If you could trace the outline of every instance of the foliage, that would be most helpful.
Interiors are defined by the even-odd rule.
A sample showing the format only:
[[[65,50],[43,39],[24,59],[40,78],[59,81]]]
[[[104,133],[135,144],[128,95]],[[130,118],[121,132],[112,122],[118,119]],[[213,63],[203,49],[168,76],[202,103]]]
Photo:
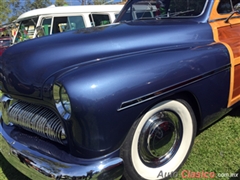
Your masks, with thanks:
[[[9,23],[18,18],[21,14],[30,10],[47,7],[48,6],[52,5],[54,1],[56,6],[61,6],[68,5],[66,1],[65,0],[0,0],[0,25],[3,24]]]
[[[8,6],[11,12],[11,15],[8,19],[9,22],[11,22],[16,19],[17,19],[18,16],[22,14],[22,7],[20,1],[13,0],[9,0]]]
[[[88,5],[93,4],[97,5],[102,4],[106,4],[110,2],[110,3],[114,1],[115,0],[78,0],[79,4],[82,5]]]
[[[55,6],[64,6],[69,4],[64,0],[56,0],[55,2]]]
[[[0,0],[0,24],[4,23],[8,18],[8,16],[11,12],[11,10],[7,7],[9,7],[9,3],[8,0]]]
[[[33,1],[29,0],[25,0],[24,3],[24,5],[22,7],[23,11],[26,12],[30,10],[42,8],[49,6],[53,3],[50,2],[50,0],[35,0]]]

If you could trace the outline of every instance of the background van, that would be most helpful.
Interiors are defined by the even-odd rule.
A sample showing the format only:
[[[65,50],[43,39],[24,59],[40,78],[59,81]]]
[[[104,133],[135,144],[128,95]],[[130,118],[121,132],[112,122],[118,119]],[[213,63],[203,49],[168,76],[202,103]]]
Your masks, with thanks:
[[[44,36],[71,30],[84,28],[98,26],[106,25],[114,22],[118,14],[122,10],[123,5],[85,5],[83,6],[64,6],[58,7],[52,6],[45,8],[37,9],[29,11],[19,16],[17,20],[14,20],[15,30],[12,34],[13,35],[12,44],[14,44],[28,39],[32,39],[37,37]]]

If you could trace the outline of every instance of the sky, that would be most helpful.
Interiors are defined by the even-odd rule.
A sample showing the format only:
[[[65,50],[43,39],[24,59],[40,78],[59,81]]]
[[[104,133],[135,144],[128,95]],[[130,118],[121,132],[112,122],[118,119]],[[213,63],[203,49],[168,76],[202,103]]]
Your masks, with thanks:
[[[77,0],[64,0],[70,5],[80,5],[80,2]]]
[[[80,1],[78,0],[64,0],[70,5],[80,5]],[[54,5],[55,1],[55,0],[51,0],[51,1]],[[19,0],[23,2],[26,0]],[[2,0],[0,0],[0,1],[1,1]]]

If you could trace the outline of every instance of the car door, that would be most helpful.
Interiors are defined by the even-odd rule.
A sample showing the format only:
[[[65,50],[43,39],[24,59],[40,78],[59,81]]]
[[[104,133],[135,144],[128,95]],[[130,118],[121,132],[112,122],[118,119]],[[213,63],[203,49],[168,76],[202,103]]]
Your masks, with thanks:
[[[234,10],[233,9],[236,4],[240,3],[240,0],[215,0],[209,20],[210,26],[212,27],[214,39],[217,42],[219,42],[225,45],[228,50],[230,55],[231,71],[230,87],[229,96],[228,106],[230,106],[240,100],[240,15],[237,13],[235,13],[231,16]]]

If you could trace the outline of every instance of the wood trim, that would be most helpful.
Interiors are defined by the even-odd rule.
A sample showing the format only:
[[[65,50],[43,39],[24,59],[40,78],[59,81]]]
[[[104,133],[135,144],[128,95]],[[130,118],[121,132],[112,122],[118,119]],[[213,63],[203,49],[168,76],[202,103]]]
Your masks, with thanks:
[[[219,27],[218,30],[219,41],[228,44],[233,52],[234,59],[235,58],[240,57],[240,42],[238,37],[240,37],[240,22],[239,24],[235,24],[223,27]]]
[[[233,92],[232,96],[233,100],[235,98],[240,94],[240,64],[239,64],[235,66],[234,71],[234,76],[235,82],[234,80]],[[239,79],[239,80],[235,80],[238,79]]]
[[[230,87],[229,92],[228,107],[232,106],[234,104],[240,100],[240,80],[239,82],[240,76],[240,18],[234,15],[233,18],[230,19],[228,23],[224,23],[225,19],[223,18],[227,18],[231,15],[229,14],[224,14],[226,15],[218,14],[217,9],[218,3],[219,5],[219,0],[215,0],[213,5],[211,15],[210,13],[209,23],[212,29],[213,35],[215,42],[217,42],[221,43],[227,47],[230,57],[231,68],[229,69],[231,70],[230,75]],[[217,21],[213,21],[217,19],[220,19]]]

